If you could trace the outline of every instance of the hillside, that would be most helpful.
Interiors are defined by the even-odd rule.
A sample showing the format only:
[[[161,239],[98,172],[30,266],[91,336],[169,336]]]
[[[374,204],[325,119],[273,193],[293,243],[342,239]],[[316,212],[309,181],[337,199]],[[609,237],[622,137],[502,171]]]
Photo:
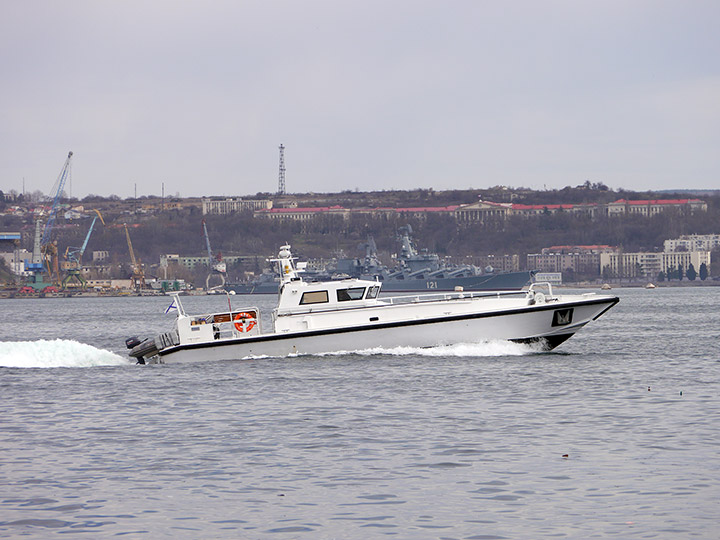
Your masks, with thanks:
[[[625,251],[660,250],[665,239],[687,234],[720,233],[720,194],[702,197],[708,204],[708,211],[690,215],[671,210],[661,215],[646,218],[638,215],[591,218],[562,212],[529,218],[515,216],[502,220],[460,225],[449,215],[429,215],[424,219],[402,216],[352,215],[347,221],[338,216],[322,216],[303,222],[255,218],[251,212],[238,213],[225,216],[203,215],[196,201],[184,207],[174,199],[167,199],[165,208],[176,207],[155,213],[141,213],[137,211],[143,204],[158,202],[151,199],[133,200],[105,199],[96,197],[70,202],[83,205],[86,210],[96,208],[102,210],[107,226],[96,228],[88,244],[87,253],[97,250],[109,250],[112,263],[127,263],[129,259],[123,223],[128,223],[136,255],[147,264],[156,264],[162,254],[173,253],[185,256],[206,256],[201,221],[205,217],[213,250],[228,255],[258,256],[261,260],[273,254],[282,243],[290,243],[298,256],[305,258],[327,258],[340,251],[353,256],[359,255],[358,248],[370,234],[374,237],[381,256],[387,263],[398,249],[396,231],[400,226],[411,224],[417,246],[454,258],[477,257],[488,255],[519,254],[523,265],[526,253],[534,253],[552,245],[583,245],[604,244],[622,247]],[[549,191],[536,191],[498,187],[485,190],[462,190],[435,192],[431,190],[294,194],[273,198],[275,206],[297,206],[390,207],[442,206],[471,203],[479,199],[492,201],[537,204],[608,202],[619,199],[672,198],[672,194],[642,193],[610,190],[601,184],[588,184]],[[66,221],[59,218],[56,233],[61,252],[68,246],[82,245],[88,226],[87,220]],[[24,248],[32,249],[32,219],[6,215],[0,218],[0,227],[7,230],[23,230]],[[257,268],[230,268],[236,273]],[[253,198],[271,197],[269,194],[256,194]]]

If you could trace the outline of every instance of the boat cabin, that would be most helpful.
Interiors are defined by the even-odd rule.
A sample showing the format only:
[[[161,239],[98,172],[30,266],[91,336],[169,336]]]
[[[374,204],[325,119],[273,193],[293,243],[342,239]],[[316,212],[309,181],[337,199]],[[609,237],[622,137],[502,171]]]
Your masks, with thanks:
[[[273,319],[276,332],[282,332],[330,327],[345,323],[353,324],[355,318],[351,314],[359,309],[378,305],[378,298],[381,288],[381,282],[355,279],[348,279],[340,281],[310,283],[299,281],[292,281],[282,285],[278,306],[273,313]]]
[[[356,313],[359,309],[378,305],[378,298],[381,288],[381,282],[352,278],[339,281],[315,282],[304,282],[296,269],[288,246],[282,246],[278,259],[273,260],[279,265],[282,277],[277,308],[273,312],[273,320],[276,332],[285,332],[312,329],[328,328],[342,324],[359,324],[366,321],[362,315],[358,320]]]

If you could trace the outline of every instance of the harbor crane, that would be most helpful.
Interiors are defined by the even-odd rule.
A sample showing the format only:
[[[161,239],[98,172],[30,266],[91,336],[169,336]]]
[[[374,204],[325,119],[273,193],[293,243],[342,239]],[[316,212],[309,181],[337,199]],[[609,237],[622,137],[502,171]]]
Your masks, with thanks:
[[[104,220],[99,210],[95,209],[96,214],[93,218],[83,244],[80,248],[72,247],[68,246],[64,254],[66,261],[63,266],[66,271],[66,275],[62,282],[62,288],[65,289],[69,281],[75,279],[84,290],[87,284],[81,273],[82,265],[82,257],[86,249],[90,237],[93,231],[94,226],[98,218],[104,226]]]
[[[52,239],[52,234],[66,181],[71,176],[71,159],[74,153],[70,151],[59,175],[51,191],[52,204],[51,209],[41,235],[40,230],[42,226],[39,220],[35,222],[36,227],[32,261],[25,267],[34,274],[31,285],[36,289],[40,289],[50,284],[58,284],[59,278],[57,241]],[[48,283],[43,282],[42,275],[44,271],[48,277]]]
[[[131,269],[132,273],[131,280],[133,288],[138,292],[143,288],[145,283],[143,270],[139,260],[136,258],[131,241],[127,224],[124,224],[125,232],[131,260]]]
[[[217,256],[213,256],[211,248],[205,220],[202,220],[203,229],[207,252],[208,252],[209,264],[212,267],[206,278],[206,289],[207,291],[211,290],[210,281],[213,276],[219,276],[221,283],[212,287],[213,290],[220,289],[225,286],[227,268],[226,264],[222,259],[222,254],[218,252]]]

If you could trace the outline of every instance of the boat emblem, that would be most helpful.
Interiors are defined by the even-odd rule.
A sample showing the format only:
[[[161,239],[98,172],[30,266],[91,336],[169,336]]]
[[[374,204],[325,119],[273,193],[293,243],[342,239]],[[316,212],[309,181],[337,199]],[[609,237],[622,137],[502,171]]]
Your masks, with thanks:
[[[558,326],[562,326],[570,324],[572,321],[573,312],[573,308],[557,310],[554,312],[552,324],[553,327]]]

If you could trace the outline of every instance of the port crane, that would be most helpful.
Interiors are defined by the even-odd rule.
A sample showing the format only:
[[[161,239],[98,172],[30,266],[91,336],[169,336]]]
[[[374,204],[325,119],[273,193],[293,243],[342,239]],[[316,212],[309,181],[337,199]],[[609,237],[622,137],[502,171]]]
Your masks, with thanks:
[[[40,220],[36,221],[36,227],[32,261],[25,267],[34,274],[32,285],[35,289],[43,288],[50,283],[58,284],[59,278],[57,241],[52,239],[52,234],[65,184],[71,173],[71,159],[74,153],[70,151],[59,175],[51,191],[52,204],[51,209],[41,235],[40,231],[41,225]],[[44,283],[42,277],[43,270],[47,274],[49,283]]]
[[[78,248],[68,246],[64,254],[66,261],[63,266],[66,271],[66,275],[62,282],[62,288],[65,289],[69,281],[73,279],[78,282],[83,289],[86,287],[86,281],[81,274],[82,262],[82,257],[86,249],[90,237],[93,231],[94,226],[98,218],[104,226],[104,220],[99,210],[95,209],[97,215],[94,216],[82,246]]]
[[[202,220],[203,229],[207,252],[208,252],[209,264],[212,267],[206,278],[206,290],[211,290],[210,285],[210,281],[213,276],[219,276],[221,283],[212,287],[212,289],[219,289],[225,286],[226,278],[225,278],[227,269],[226,264],[222,259],[222,254],[219,252],[214,258],[211,248],[205,220]]]
[[[139,291],[143,288],[145,283],[144,278],[144,272],[139,260],[136,258],[131,241],[127,224],[124,224],[124,227],[131,260],[131,268],[132,274],[131,279],[133,288],[137,291]]]

